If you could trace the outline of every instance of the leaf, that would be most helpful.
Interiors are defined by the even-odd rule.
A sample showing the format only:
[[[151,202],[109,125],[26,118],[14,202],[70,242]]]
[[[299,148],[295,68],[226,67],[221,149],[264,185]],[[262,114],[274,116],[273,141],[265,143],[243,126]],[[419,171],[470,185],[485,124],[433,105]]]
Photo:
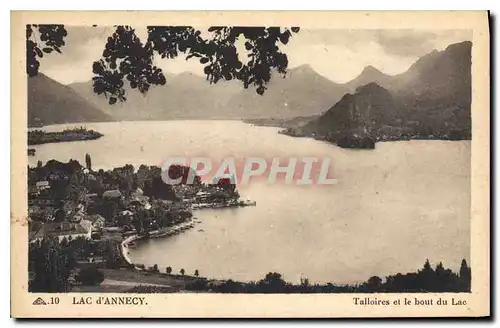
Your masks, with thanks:
[[[300,27],[291,27],[292,32],[297,33],[300,31]]]
[[[50,53],[54,50],[52,48],[46,47],[41,50],[44,50],[42,51],[46,53]]]
[[[43,54],[41,50],[37,47],[34,48],[34,49],[36,53],[38,56],[39,57],[43,57]]]
[[[209,59],[205,57],[204,57],[200,59],[200,63],[203,64],[205,64],[209,62]]]
[[[110,97],[109,100],[109,104],[112,105],[116,103],[117,102],[117,98],[115,97]]]
[[[97,61],[93,63],[93,73],[96,74],[102,74],[104,70],[100,62],[98,61]]]
[[[289,37],[290,35],[288,31],[283,33],[279,36],[280,41],[285,45],[288,43]]]

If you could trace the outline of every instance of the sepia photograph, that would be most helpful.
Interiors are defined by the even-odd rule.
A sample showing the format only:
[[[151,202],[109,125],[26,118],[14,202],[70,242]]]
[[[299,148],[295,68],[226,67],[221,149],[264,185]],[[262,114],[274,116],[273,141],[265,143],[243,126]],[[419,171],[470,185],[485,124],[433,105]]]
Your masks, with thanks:
[[[19,164],[12,181],[20,197],[13,199],[22,214],[14,218],[16,252],[26,260],[19,268],[23,297],[38,311],[59,306],[141,307],[144,312],[153,301],[148,297],[204,297],[212,295],[228,297],[277,294],[284,299],[321,294],[346,297],[341,306],[374,312],[381,307],[397,316],[402,307],[424,312],[433,308],[473,316],[471,297],[485,301],[475,307],[487,315],[489,283],[489,229],[489,206],[473,211],[473,199],[490,197],[487,184],[475,192],[476,185],[490,182],[487,168],[474,166],[475,157],[489,169],[489,93],[476,101],[478,82],[488,89],[488,79],[473,77],[479,72],[490,73],[487,60],[477,66],[475,53],[488,53],[487,13],[440,13],[451,18],[445,25],[382,24],[383,18],[366,17],[368,24],[329,26],[326,14],[322,25],[283,18],[279,25],[257,20],[209,20],[162,20],[121,16],[115,21],[89,16],[81,23],[55,15],[47,17],[19,12],[14,26],[22,60],[17,66],[19,105],[13,142]],[[467,24],[453,24],[453,19],[471,21]]]

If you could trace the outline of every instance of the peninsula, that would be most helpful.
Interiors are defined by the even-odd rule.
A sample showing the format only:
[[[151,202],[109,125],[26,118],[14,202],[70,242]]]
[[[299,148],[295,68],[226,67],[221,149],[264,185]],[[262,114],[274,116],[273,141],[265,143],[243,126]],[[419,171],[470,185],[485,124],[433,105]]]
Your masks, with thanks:
[[[104,135],[94,130],[88,130],[82,127],[78,128],[66,129],[61,132],[48,132],[41,130],[36,130],[28,131],[28,145],[36,145],[48,143],[68,142],[73,141],[96,140]]]

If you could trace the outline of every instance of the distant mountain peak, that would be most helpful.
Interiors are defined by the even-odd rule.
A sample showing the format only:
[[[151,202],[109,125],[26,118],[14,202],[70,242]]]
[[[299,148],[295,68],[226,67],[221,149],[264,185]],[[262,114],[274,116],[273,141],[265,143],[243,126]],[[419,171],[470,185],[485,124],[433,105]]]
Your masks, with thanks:
[[[365,85],[360,86],[357,88],[355,93],[373,92],[384,91],[382,92],[387,92],[389,91],[378,84],[374,82],[372,82]]]
[[[379,74],[383,74],[382,72],[373,66],[371,65],[365,66],[361,73],[362,74],[371,74],[375,73]]]
[[[472,47],[472,42],[470,41],[463,41],[461,42],[460,42],[448,45],[444,51],[458,48],[468,49]]]
[[[311,64],[303,64],[298,66],[297,66],[290,70],[292,72],[296,73],[300,72],[301,73],[306,73],[312,72],[310,73],[315,73],[317,74],[314,70],[310,65]]]
[[[375,79],[388,77],[390,76],[386,74],[381,71],[375,67],[371,65],[368,65],[363,69],[357,78],[358,79],[366,79],[370,80],[371,79]],[[369,81],[372,82],[374,81]]]
[[[364,67],[364,68],[358,76],[346,84],[351,91],[355,91],[358,87],[366,85],[372,82],[376,82],[377,85],[382,85],[386,88],[388,81],[393,77],[382,72],[378,69],[371,65]]]

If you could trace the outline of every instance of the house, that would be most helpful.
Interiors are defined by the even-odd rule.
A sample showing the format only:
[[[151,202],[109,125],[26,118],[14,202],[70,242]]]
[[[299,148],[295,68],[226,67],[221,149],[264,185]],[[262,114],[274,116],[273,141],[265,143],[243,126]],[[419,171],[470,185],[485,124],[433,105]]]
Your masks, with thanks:
[[[41,240],[45,238],[58,238],[60,243],[63,239],[69,240],[73,240],[80,237],[87,239],[91,239],[92,229],[92,225],[90,221],[86,220],[81,220],[80,222],[74,223],[66,221],[62,222],[55,222],[45,223],[43,226],[33,238],[30,242]]]
[[[149,209],[151,208],[151,204],[149,202],[149,198],[148,196],[136,195],[131,198],[130,203],[131,206],[142,207],[145,209]]]
[[[38,214],[42,212],[42,208],[41,207],[37,205],[32,205],[34,206],[28,206],[28,216],[30,216]]]
[[[78,223],[85,218],[84,214],[80,212],[69,213],[71,214],[73,214],[68,217],[68,220],[75,223]]]
[[[143,196],[143,190],[141,188],[137,188],[132,194],[131,196],[134,197]]]
[[[50,185],[48,181],[44,180],[45,181],[40,181],[36,182],[36,187],[38,191],[42,191],[48,189],[50,189]]]
[[[68,176],[62,173],[58,172],[53,172],[48,175],[47,179],[52,181],[57,180],[68,180],[69,178]]]
[[[47,207],[51,207],[56,206],[56,203],[54,199],[50,198],[42,197],[37,197],[39,198],[29,199],[28,200],[28,205],[30,206],[39,205],[37,206]]]
[[[85,219],[91,222],[93,230],[101,230],[105,225],[105,218],[98,214],[94,214],[96,215],[92,215],[86,216],[86,218]]]
[[[31,219],[41,221],[53,221],[55,217],[55,208],[53,207],[49,207],[34,205],[30,206],[28,206],[28,217]]]
[[[132,212],[129,210],[125,210],[121,212],[120,211],[120,215],[125,216],[133,216],[133,212]]]
[[[122,197],[122,193],[118,190],[108,190],[104,192],[102,197],[105,199],[115,199],[120,198]]]
[[[101,230],[104,232],[112,233],[116,233],[123,232],[124,229],[121,227],[105,227]]]
[[[35,185],[30,185],[28,188],[28,198],[33,199],[31,198],[35,198],[40,195],[40,193],[38,189]]]
[[[195,195],[195,201],[200,202],[209,202],[211,198],[212,194],[210,192],[200,191]]]
[[[85,195],[85,201],[88,205],[89,204],[97,203],[100,199],[99,195],[96,193],[89,193]]]

